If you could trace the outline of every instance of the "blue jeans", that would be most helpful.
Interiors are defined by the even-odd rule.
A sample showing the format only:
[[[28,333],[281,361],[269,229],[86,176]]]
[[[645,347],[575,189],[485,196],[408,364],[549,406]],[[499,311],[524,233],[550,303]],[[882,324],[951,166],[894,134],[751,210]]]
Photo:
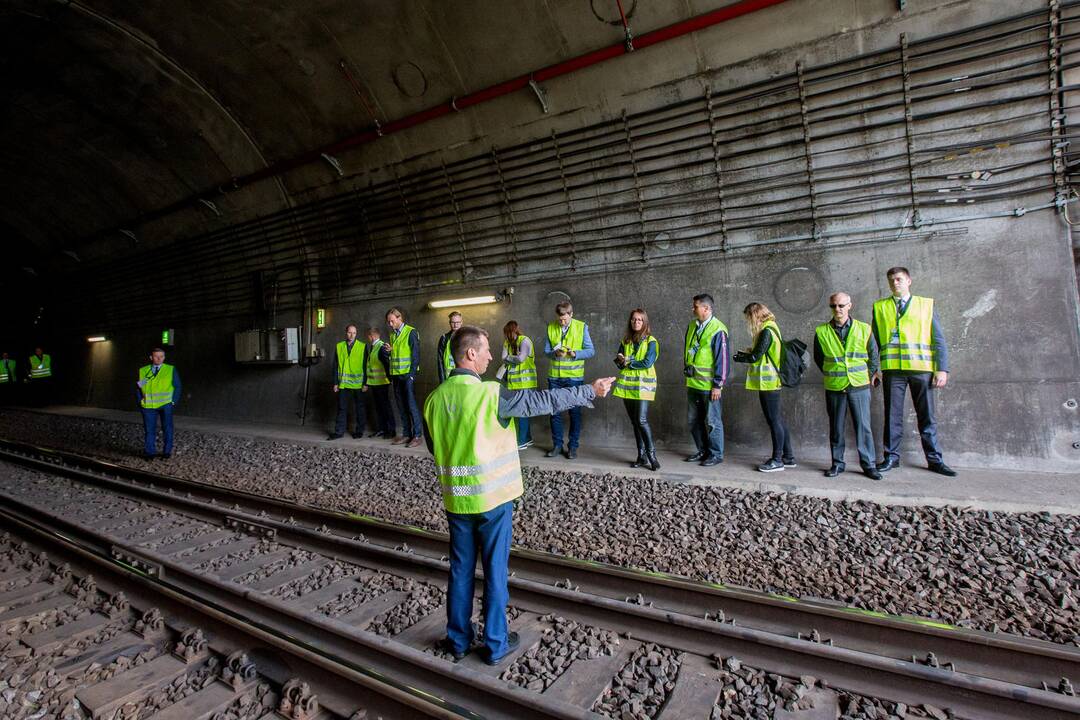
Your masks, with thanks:
[[[517,443],[520,446],[531,440],[530,418],[526,417],[518,417],[514,419],[516,423]]]
[[[706,455],[722,458],[724,454],[724,442],[722,412],[722,399],[715,401],[710,400],[710,391],[700,391],[692,389],[687,389],[687,415],[688,423],[697,451]]]
[[[402,423],[402,435],[408,438],[422,438],[421,417],[415,397],[413,376],[401,375],[392,377],[392,383]]]
[[[450,532],[450,570],[447,594],[447,637],[455,653],[466,653],[473,640],[472,617],[476,560],[478,552],[482,560],[484,587],[482,610],[484,621],[484,645],[491,661],[500,660],[507,651],[508,625],[505,612],[509,597],[508,586],[508,562],[511,543],[513,502],[509,501],[485,513],[473,514],[446,513]]]
[[[575,407],[568,411],[570,422],[568,444],[569,449],[574,450],[578,449],[581,429],[581,407]],[[563,444],[563,424],[561,414],[552,414],[550,418],[553,447],[560,448]],[[548,378],[549,389],[575,387],[583,384],[583,380],[579,378]]]
[[[144,454],[148,457],[156,456],[157,424],[160,416],[164,440],[163,455],[171,455],[173,448],[173,406],[171,403],[155,409],[141,408],[145,432]]]

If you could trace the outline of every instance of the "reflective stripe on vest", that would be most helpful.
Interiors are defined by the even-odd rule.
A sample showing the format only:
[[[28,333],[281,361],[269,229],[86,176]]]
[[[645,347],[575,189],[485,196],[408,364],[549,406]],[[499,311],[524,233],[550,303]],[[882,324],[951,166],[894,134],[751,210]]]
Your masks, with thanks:
[[[429,395],[424,405],[423,415],[432,436],[436,469],[441,488],[444,506],[449,513],[474,514],[485,512],[520,496],[523,488],[514,423],[504,428],[497,415],[501,385],[495,382],[483,382],[472,374],[457,374],[448,378]]]
[[[31,356],[29,360],[30,372],[31,379],[39,379],[51,377],[51,355],[45,354],[39,359],[35,356]]]
[[[713,354],[712,341],[718,332],[728,333],[726,326],[714,316],[709,319],[700,333],[696,322],[691,322],[688,327],[684,343],[684,366],[692,367],[694,371],[693,376],[686,376],[686,386],[691,389],[702,391],[708,391],[712,389],[712,379],[714,374],[715,358]]]
[[[348,389],[360,389],[363,385],[363,363],[366,345],[357,339],[353,344],[351,353],[346,340],[338,342],[336,347],[337,369],[340,387]]]
[[[655,363],[648,368],[638,369],[624,368],[620,370],[612,394],[617,397],[639,400],[654,400],[657,386]],[[632,343],[623,343],[621,353],[629,360],[643,361],[646,357],[651,343],[656,347],[656,356],[658,360],[658,343],[655,338],[650,335],[642,340],[635,349]]]
[[[896,300],[891,297],[883,298],[875,302],[873,308],[873,318],[881,346],[880,353],[881,369],[887,371],[933,372],[936,368],[932,346],[933,299],[911,295],[903,316],[897,320]]]
[[[579,320],[571,319],[565,334],[561,325],[557,323],[550,323],[547,328],[547,334],[550,345],[553,349],[559,344],[564,349],[577,352],[583,349],[585,323]],[[548,376],[552,378],[583,378],[585,361],[567,357],[554,357],[551,361]]]
[[[862,387],[868,385],[870,381],[867,363],[868,355],[865,351],[871,332],[869,324],[853,319],[843,346],[831,322],[819,325],[815,330],[818,341],[824,357],[822,368],[825,389],[832,391],[842,391],[848,387]]]
[[[533,389],[538,387],[538,383],[535,360],[535,347],[527,336],[519,335],[518,340],[519,352],[522,342],[529,342],[530,350],[528,357],[521,363],[515,365],[507,364],[506,381],[506,388],[512,390]],[[512,352],[509,342],[504,340],[504,350],[509,356]]]
[[[163,363],[155,376],[152,365],[143,366],[139,371],[139,380],[143,381],[141,407],[148,409],[155,409],[172,403],[174,398],[174,391],[173,376],[174,366]]]
[[[377,386],[388,385],[389,383],[382,361],[378,358],[379,352],[384,343],[381,339],[375,341],[370,347],[368,351],[367,362],[367,371],[366,384],[370,386]]]
[[[770,391],[780,389],[779,367],[781,359],[782,340],[779,329],[775,321],[771,320],[763,324],[760,332],[774,332],[768,351],[759,360],[748,367],[745,386],[747,390],[762,391]]]
[[[413,327],[404,323],[399,331],[392,333],[391,342],[391,353],[390,372],[391,376],[406,375],[410,374],[412,363],[412,354],[409,342],[410,337],[414,331]]]

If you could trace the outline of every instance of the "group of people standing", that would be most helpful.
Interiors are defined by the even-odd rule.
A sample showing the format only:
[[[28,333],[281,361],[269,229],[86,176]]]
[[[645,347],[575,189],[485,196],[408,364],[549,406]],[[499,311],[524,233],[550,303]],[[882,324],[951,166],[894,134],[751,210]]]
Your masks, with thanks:
[[[899,463],[905,397],[910,389],[929,470],[948,476],[956,473],[943,462],[936,431],[934,390],[948,382],[947,349],[932,299],[910,295],[911,275],[905,267],[895,267],[886,272],[892,295],[874,303],[871,324],[853,318],[851,296],[841,291],[830,296],[831,319],[815,328],[813,357],[824,378],[826,409],[829,421],[832,462],[825,475],[831,477],[845,471],[845,424],[850,413],[863,474],[876,480]],[[772,442],[772,454],[756,468],[762,472],[775,472],[797,466],[791,434],[784,416],[780,370],[785,346],[776,318],[766,305],[753,301],[742,310],[752,342],[749,348],[731,352],[728,327],[714,315],[715,302],[708,293],[693,296],[692,315],[683,344],[683,370],[687,395],[687,421],[696,451],[684,459],[708,468],[724,462],[722,395],[732,373],[732,362],[747,364],[745,388],[756,393]],[[423,434],[413,386],[419,369],[419,337],[416,329],[405,323],[400,308],[392,308],[386,315],[391,341],[383,343],[378,328],[368,328],[367,343],[357,343],[355,325],[347,328],[345,341],[338,343],[335,392],[340,393],[337,422],[330,439],[340,438],[346,430],[348,406],[354,403],[358,420],[354,437],[362,436],[365,416],[362,393],[373,393],[378,429],[372,433],[411,447],[419,446]],[[611,394],[622,399],[636,440],[637,456],[630,466],[660,469],[648,409],[656,394],[660,341],[652,334],[648,312],[640,307],[631,311],[613,359],[618,371]],[[556,304],[541,350],[549,360],[548,389],[574,388],[584,383],[586,361],[597,354],[587,324],[575,318],[569,301]],[[536,363],[537,346],[513,319],[504,325],[498,379],[508,391],[537,389],[539,381]],[[562,412],[550,414],[552,444],[545,457],[577,458],[582,424],[581,406],[568,407],[569,427],[565,433]],[[870,422],[870,389],[884,382],[885,419],[883,460],[877,462]],[[453,336],[463,325],[461,312],[449,314],[449,329],[437,343],[437,367],[440,384],[450,377],[456,366],[451,349]],[[519,450],[533,445],[528,414],[513,418]],[[392,386],[403,424],[403,435],[397,436],[387,386]]]
[[[34,349],[34,353],[27,358],[23,368],[22,379],[27,389],[27,402],[38,405],[45,405],[50,401],[53,372],[51,356],[39,346]],[[17,384],[20,378],[18,364],[7,352],[1,352],[0,357],[0,402],[14,403]]]

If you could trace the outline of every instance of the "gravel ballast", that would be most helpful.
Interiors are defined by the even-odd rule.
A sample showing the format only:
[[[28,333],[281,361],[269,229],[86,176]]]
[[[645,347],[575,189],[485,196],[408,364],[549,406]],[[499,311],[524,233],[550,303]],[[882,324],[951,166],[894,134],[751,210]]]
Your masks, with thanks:
[[[797,596],[823,598],[874,611],[922,616],[972,628],[1016,633],[1079,646],[1076,598],[1080,589],[1078,517],[1040,513],[1001,513],[930,507],[888,507],[866,502],[837,502],[801,496],[671,484],[660,480],[526,468],[526,493],[514,511],[514,540],[521,547]],[[0,437],[53,446],[175,476],[446,532],[446,526],[431,458],[285,442],[181,430],[171,461],[145,461],[140,456],[142,428],[134,424],[6,410],[0,417]]]

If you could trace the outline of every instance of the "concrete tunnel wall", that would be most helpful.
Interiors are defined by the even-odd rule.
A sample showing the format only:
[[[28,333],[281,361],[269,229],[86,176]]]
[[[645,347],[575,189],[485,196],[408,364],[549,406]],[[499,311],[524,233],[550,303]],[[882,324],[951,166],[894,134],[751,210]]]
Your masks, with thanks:
[[[540,345],[553,308],[549,293],[566,292],[575,304],[576,316],[590,324],[599,355],[587,364],[587,377],[615,372],[610,360],[631,308],[648,308],[661,347],[659,396],[651,415],[661,447],[688,448],[680,348],[694,292],[710,292],[718,300],[717,315],[729,325],[734,349],[750,344],[739,312],[748,301],[762,300],[775,311],[785,336],[812,340],[814,326],[828,318],[827,295],[840,288],[853,294],[856,317],[869,319],[871,301],[887,293],[883,272],[892,265],[907,265],[915,277],[915,293],[935,297],[951,352],[950,386],[939,394],[939,427],[947,461],[963,465],[1077,471],[1080,467],[1080,412],[1069,399],[1080,399],[1080,347],[1075,273],[1067,225],[1051,210],[1020,217],[973,221],[952,226],[954,233],[834,247],[786,244],[678,264],[584,274],[553,270],[540,281],[512,281],[458,286],[444,292],[387,291],[376,300],[340,305],[330,304],[330,326],[315,339],[328,356],[313,368],[236,366],[232,360],[233,332],[251,327],[250,316],[182,324],[157,318],[141,327],[108,332],[112,342],[88,347],[74,336],[51,348],[59,370],[72,359],[86,358],[85,372],[59,373],[58,399],[95,406],[134,408],[133,376],[165,325],[177,329],[177,346],[169,352],[185,379],[183,413],[239,421],[299,424],[307,388],[307,425],[328,427],[334,413],[332,353],[346,323],[383,325],[384,309],[399,304],[423,336],[423,366],[418,388],[421,402],[433,383],[435,341],[446,328],[445,311],[424,310],[427,300],[515,286],[514,303],[464,309],[466,321],[485,326],[498,339],[503,323],[515,318]],[[505,145],[544,135],[551,127],[568,128],[701,92],[698,76],[717,74],[713,60],[738,64],[724,70],[744,83],[789,70],[797,59],[821,63],[894,43],[899,31],[925,37],[1042,6],[1030,1],[991,4],[914,2],[898,16],[892,2],[830,4],[811,0],[781,6],[790,23],[766,28],[764,16],[740,19],[740,34],[729,43],[700,45],[694,36],[590,70],[552,90],[552,99],[573,110],[539,117],[532,96],[505,99],[377,144],[343,159],[347,167],[386,176],[390,164],[411,157],[410,165],[431,164],[430,152],[450,160],[469,156],[493,143]],[[813,367],[799,389],[786,392],[785,405],[799,458],[828,461],[827,430],[819,372]],[[729,451],[759,455],[768,452],[769,438],[754,395],[741,388],[744,366],[737,366],[732,386],[725,393],[724,414]],[[583,443],[618,448],[625,454],[633,440],[620,402],[610,399],[585,415]],[[294,180],[308,197],[339,191],[333,184],[320,187],[313,177],[325,168],[306,168]],[[922,462],[913,414],[909,412],[904,461]],[[302,324],[299,311],[278,312],[277,326]],[[874,428],[881,439],[880,390],[874,392]],[[544,446],[548,428],[543,420],[534,426],[534,438]],[[542,375],[548,361],[538,359]]]
[[[908,265],[915,278],[914,292],[934,297],[950,348],[950,383],[938,396],[939,431],[947,460],[964,465],[1062,471],[1080,470],[1080,451],[1071,445],[1080,437],[1080,412],[1068,400],[1080,397],[1080,344],[1075,327],[1077,312],[1070,252],[1059,218],[1047,211],[1021,218],[971,223],[966,235],[948,239],[777,252],[660,268],[516,285],[512,303],[463,308],[466,322],[485,327],[498,342],[503,323],[514,318],[540,346],[555,303],[548,293],[566,292],[575,304],[575,316],[588,323],[599,354],[585,365],[588,379],[616,372],[611,360],[630,310],[639,305],[649,310],[654,334],[660,341],[659,391],[650,416],[661,448],[689,448],[681,354],[692,294],[709,291],[717,300],[717,316],[728,325],[734,350],[751,343],[740,310],[749,301],[763,301],[775,311],[783,334],[811,342],[815,325],[828,319],[827,295],[842,288],[854,297],[855,316],[868,321],[873,300],[888,294],[883,272],[892,265]],[[385,327],[382,315],[389,306],[400,305],[422,337],[422,369],[418,384],[419,401],[434,387],[436,341],[446,329],[446,310],[426,310],[427,299],[469,294],[469,288],[421,297],[405,296],[375,302],[329,307],[329,327],[315,339],[327,354],[306,380],[304,368],[236,366],[232,359],[232,332],[247,327],[243,321],[223,321],[177,328],[177,346],[169,352],[185,380],[182,413],[238,421],[299,424],[306,384],[309,394],[307,424],[329,428],[335,414],[332,353],[347,323]],[[133,377],[161,330],[157,326],[113,336],[111,342],[86,348],[94,383],[73,390],[90,406],[134,408]],[[785,413],[792,430],[797,458],[828,462],[827,426],[820,372],[811,367],[799,389],[785,391]],[[725,434],[730,453],[767,455],[770,440],[754,394],[741,387],[746,366],[736,364],[732,385],[724,393]],[[633,440],[621,401],[612,398],[584,414],[583,445],[630,448]],[[910,404],[903,460],[915,464],[924,462]],[[874,428],[880,442],[882,408],[880,389],[874,391]],[[534,438],[542,448],[550,441],[546,419],[534,424]],[[278,325],[300,324],[299,314],[284,315]],[[547,358],[538,357],[541,376],[547,370]]]

